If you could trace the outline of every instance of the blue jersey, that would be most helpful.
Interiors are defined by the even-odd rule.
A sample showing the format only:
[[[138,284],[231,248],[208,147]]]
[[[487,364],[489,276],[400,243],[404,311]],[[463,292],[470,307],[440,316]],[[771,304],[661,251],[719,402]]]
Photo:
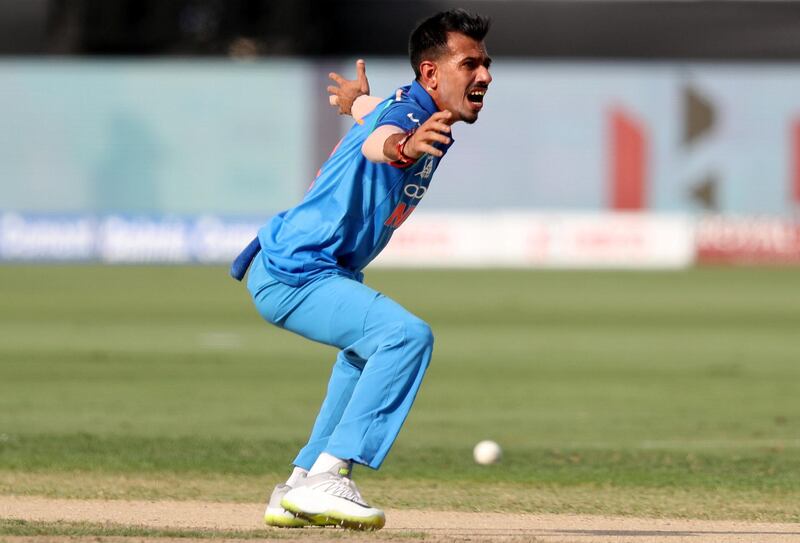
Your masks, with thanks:
[[[423,198],[441,158],[425,154],[409,168],[400,169],[385,163],[372,163],[361,152],[362,145],[374,129],[383,125],[395,125],[406,131],[416,129],[438,110],[432,98],[415,80],[411,85],[399,89],[398,93],[378,104],[372,112],[350,129],[323,166],[300,204],[275,216],[257,233],[265,268],[275,279],[292,286],[300,286],[316,276],[326,273],[334,273],[363,281],[362,271],[388,243],[394,230],[402,224]],[[435,144],[444,152],[453,144],[448,145]]]

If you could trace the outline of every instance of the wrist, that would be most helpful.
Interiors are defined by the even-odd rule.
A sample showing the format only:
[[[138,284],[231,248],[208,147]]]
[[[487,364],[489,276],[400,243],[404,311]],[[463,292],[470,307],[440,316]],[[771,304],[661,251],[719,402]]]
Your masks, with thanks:
[[[408,132],[400,139],[398,141],[395,146],[395,153],[397,157],[394,161],[390,162],[390,165],[401,169],[406,168],[412,165],[416,162],[417,158],[411,157],[405,153],[405,146],[413,135],[414,131],[413,130]]]

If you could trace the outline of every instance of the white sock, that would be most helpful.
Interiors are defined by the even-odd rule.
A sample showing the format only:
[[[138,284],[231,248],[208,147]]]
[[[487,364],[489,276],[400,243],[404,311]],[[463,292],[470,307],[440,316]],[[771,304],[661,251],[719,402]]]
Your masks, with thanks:
[[[302,468],[295,466],[290,476],[287,480],[285,484],[293,488],[295,487],[300,480],[304,478],[308,475],[308,471]]]
[[[328,471],[337,464],[345,461],[327,453],[323,452],[319,456],[308,473],[309,476]]]

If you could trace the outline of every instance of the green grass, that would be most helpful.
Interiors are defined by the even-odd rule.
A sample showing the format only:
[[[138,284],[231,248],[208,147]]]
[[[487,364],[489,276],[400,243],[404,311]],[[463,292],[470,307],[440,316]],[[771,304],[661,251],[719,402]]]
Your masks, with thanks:
[[[24,537],[59,536],[75,539],[85,538],[96,542],[100,538],[124,537],[129,538],[145,538],[148,542],[155,539],[222,540],[227,542],[242,540],[288,540],[297,541],[300,536],[305,540],[327,541],[340,539],[353,540],[353,534],[344,530],[322,529],[305,529],[300,534],[296,531],[265,528],[253,530],[222,530],[164,529],[108,523],[27,521],[19,519],[0,519],[0,534],[9,536]],[[421,540],[425,535],[418,532],[398,532],[357,533],[357,540],[402,540],[406,539]]]
[[[417,447],[400,444],[394,457],[380,473],[394,479],[413,478],[442,482],[463,481],[478,483],[514,483],[579,485],[588,482],[630,487],[716,488],[792,491],[800,489],[800,457],[795,449],[743,449],[733,452],[693,452],[638,449],[575,449],[509,448],[501,465],[486,467],[473,464],[470,449]],[[88,470],[108,474],[156,475],[162,472],[181,474],[220,474],[260,476],[265,473],[281,473],[287,466],[286,455],[302,446],[301,442],[281,442],[263,439],[193,437],[173,438],[138,438],[134,436],[100,436],[67,434],[38,436],[31,435],[8,437],[0,450],[0,465],[6,470],[22,472],[75,471]]]
[[[627,513],[653,496],[652,514],[800,519],[800,273],[795,269],[702,269],[674,272],[373,271],[366,280],[432,324],[436,339],[434,359],[413,412],[382,471],[363,475],[364,483],[388,504],[406,507],[427,506],[433,494],[405,492],[407,487],[436,488],[443,508],[473,509],[480,504],[476,496],[489,489],[500,509]],[[201,493],[186,494],[143,484],[129,488],[135,498],[140,487],[148,497],[203,498],[203,485],[190,482],[216,480],[222,490],[208,493],[213,499],[260,500],[254,483],[245,494],[219,481],[252,479],[265,488],[284,472],[306,435],[322,396],[335,351],[266,325],[252,308],[245,289],[216,267],[0,266],[0,493],[61,495],[58,480],[79,471],[87,487],[69,486],[75,496],[93,496],[115,477],[150,480],[176,476]],[[471,445],[488,437],[504,445],[504,462],[486,469],[471,463]],[[722,506],[726,498],[742,507]],[[763,512],[767,502],[776,515]]]
[[[226,531],[163,529],[121,525],[110,523],[104,524],[81,522],[54,522],[28,521],[20,519],[0,519],[0,534],[11,536],[25,537],[46,536],[62,536],[76,538],[91,536],[95,537],[110,537],[114,536],[125,537],[208,539],[258,539],[290,537],[290,533],[281,533],[276,530]]]

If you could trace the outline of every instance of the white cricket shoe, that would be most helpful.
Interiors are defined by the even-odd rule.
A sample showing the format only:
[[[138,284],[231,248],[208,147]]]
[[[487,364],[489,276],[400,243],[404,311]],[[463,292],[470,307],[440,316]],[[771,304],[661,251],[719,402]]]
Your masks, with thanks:
[[[270,526],[289,528],[298,528],[311,525],[311,522],[305,518],[299,517],[288,511],[281,506],[281,501],[285,495],[293,488],[288,485],[281,483],[276,485],[272,493],[264,514],[264,522]]]
[[[359,530],[378,530],[385,525],[385,516],[382,510],[371,507],[365,502],[353,481],[349,478],[351,466],[344,462],[340,462],[329,471],[310,476],[286,493],[280,503],[284,509],[315,524],[334,524],[347,528]]]

